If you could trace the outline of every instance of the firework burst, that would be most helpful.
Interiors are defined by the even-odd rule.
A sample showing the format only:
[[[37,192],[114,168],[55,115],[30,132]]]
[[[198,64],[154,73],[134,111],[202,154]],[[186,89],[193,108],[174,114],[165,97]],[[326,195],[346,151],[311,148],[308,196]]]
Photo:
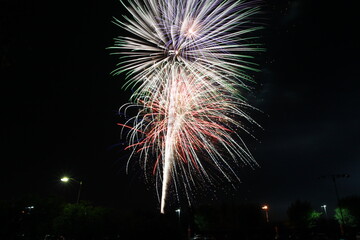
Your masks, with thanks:
[[[224,177],[230,181],[238,176],[229,161],[240,162],[253,166],[257,164],[241,139],[240,132],[245,130],[243,120],[256,124],[244,110],[252,107],[241,96],[241,89],[247,89],[247,81],[252,80],[246,73],[249,69],[256,71],[256,65],[250,61],[251,57],[245,53],[263,50],[247,35],[260,27],[249,27],[251,17],[258,12],[259,8],[245,1],[228,1],[210,0],[206,1],[184,0],[148,0],[146,1],[129,1],[129,6],[124,5],[133,18],[124,17],[125,23],[115,19],[114,22],[129,32],[130,36],[119,37],[112,48],[115,54],[120,54],[120,64],[113,74],[119,74],[126,71],[128,80],[124,86],[135,90],[131,98],[132,104],[125,104],[126,108],[130,106],[141,107],[137,115],[120,125],[131,130],[127,134],[130,148],[142,161],[146,170],[151,162],[154,173],[161,182],[161,212],[164,212],[169,185],[173,183],[178,193],[178,182],[182,182],[186,190],[195,185],[195,175],[204,180],[212,181],[204,164],[212,166]]]

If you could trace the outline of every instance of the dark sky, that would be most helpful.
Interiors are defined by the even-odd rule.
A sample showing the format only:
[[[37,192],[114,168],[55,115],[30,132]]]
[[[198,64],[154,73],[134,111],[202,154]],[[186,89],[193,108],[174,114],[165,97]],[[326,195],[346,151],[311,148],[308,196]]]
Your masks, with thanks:
[[[113,16],[120,19],[124,9],[118,1],[44,1],[2,0],[0,9],[1,71],[1,164],[0,185],[2,199],[12,199],[27,193],[37,194],[41,196],[60,195],[76,198],[76,186],[63,186],[58,179],[65,174],[84,181],[82,198],[104,205],[148,207],[158,209],[155,192],[142,182],[142,171],[134,168],[128,176],[124,168],[127,158],[121,148],[118,108],[128,100],[128,94],[121,89],[122,79],[110,75],[117,61],[106,48],[113,44],[113,38],[122,33],[111,21]],[[262,72],[256,75],[257,86],[250,103],[264,112],[254,116],[264,130],[256,130],[257,140],[249,143],[249,147],[261,167],[253,170],[244,168],[241,176],[242,182],[238,192],[228,194],[242,201],[252,201],[270,204],[270,217],[277,219],[284,218],[287,207],[297,199],[311,202],[316,210],[321,211],[320,205],[327,204],[329,212],[335,207],[336,195],[331,179],[319,179],[320,176],[347,173],[351,177],[337,179],[340,197],[359,194],[360,186],[360,150],[359,45],[359,15],[354,1],[276,1],[265,4],[262,17],[266,27],[259,38],[268,50],[257,58]]]

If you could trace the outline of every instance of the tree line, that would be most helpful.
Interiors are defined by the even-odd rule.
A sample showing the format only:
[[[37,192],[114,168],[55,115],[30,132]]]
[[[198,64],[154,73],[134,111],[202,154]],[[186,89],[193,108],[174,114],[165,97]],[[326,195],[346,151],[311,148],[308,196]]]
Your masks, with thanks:
[[[310,202],[299,200],[291,202],[287,210],[287,219],[282,222],[265,221],[264,211],[258,203],[243,203],[212,205],[202,205],[190,208],[185,208],[165,214],[159,214],[158,209],[148,210],[131,209],[126,206],[116,207],[118,208],[99,206],[87,201],[81,201],[77,203],[68,203],[57,197],[50,197],[44,198],[32,196],[27,196],[20,199],[0,201],[0,239],[27,239],[56,240],[54,239],[91,240],[140,239],[153,237],[157,239],[188,239],[196,234],[209,234],[219,239],[290,239],[290,237],[300,239],[309,239],[315,235],[324,235],[335,238],[344,235],[349,239],[355,239],[355,234],[360,231],[360,196],[351,196],[341,199],[338,206],[335,210],[333,216],[324,214],[324,212],[315,210]]]

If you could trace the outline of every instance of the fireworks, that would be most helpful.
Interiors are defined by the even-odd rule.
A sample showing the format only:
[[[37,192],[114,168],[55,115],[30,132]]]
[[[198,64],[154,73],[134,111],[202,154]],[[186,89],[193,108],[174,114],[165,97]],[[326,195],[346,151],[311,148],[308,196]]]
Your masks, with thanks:
[[[229,181],[238,176],[233,167],[233,163],[242,163],[252,166],[257,164],[241,139],[240,133],[245,131],[244,121],[256,124],[245,111],[251,107],[240,94],[243,89],[248,89],[247,81],[253,80],[245,73],[252,70],[256,72],[256,65],[246,53],[262,50],[248,34],[260,28],[252,27],[249,19],[260,10],[255,4],[244,1],[228,1],[210,0],[206,1],[186,0],[147,0],[142,1],[129,1],[129,6],[124,5],[133,18],[124,16],[125,22],[114,20],[116,24],[128,31],[130,35],[117,38],[112,48],[115,54],[120,54],[120,64],[113,74],[127,73],[127,81],[124,86],[131,87],[134,91],[131,97],[132,104],[126,104],[123,109],[133,106],[141,108],[136,115],[121,125],[128,130],[129,148],[143,161],[145,171],[152,163],[152,172],[161,182],[161,212],[164,212],[169,186],[173,185],[177,193],[182,183],[185,191],[191,189],[199,179],[212,181],[207,169],[210,165]]]

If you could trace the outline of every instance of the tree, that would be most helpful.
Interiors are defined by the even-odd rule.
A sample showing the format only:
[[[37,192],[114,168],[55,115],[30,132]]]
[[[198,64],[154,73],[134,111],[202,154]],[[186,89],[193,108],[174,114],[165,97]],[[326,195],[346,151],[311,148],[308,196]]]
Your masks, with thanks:
[[[63,209],[61,214],[54,219],[54,231],[59,235],[63,235],[71,237],[78,239],[91,239],[91,237],[102,237],[109,234],[115,233],[118,227],[115,221],[117,216],[113,215],[114,211],[108,208],[100,207],[96,207],[87,202],[83,201],[77,204],[66,204]]]
[[[351,214],[349,209],[345,208],[336,208],[334,217],[339,223],[340,224],[345,225],[343,226],[355,227],[357,226],[357,222],[355,217]]]
[[[61,211],[63,204],[63,200],[52,196],[50,197],[44,198],[34,195],[25,195],[11,201],[0,201],[0,239],[11,239],[11,236],[23,234],[28,237],[35,238],[42,238],[44,235],[52,232],[52,221]]]
[[[344,198],[343,198],[339,201],[339,205],[335,213],[335,219],[337,219],[341,224],[341,215],[340,208],[341,208],[344,219],[344,225],[355,227],[360,226],[360,197],[358,196],[349,196]]]
[[[315,211],[312,207],[310,203],[311,202],[298,200],[293,203],[290,206],[287,211],[287,213],[289,221],[290,228],[292,228],[294,232],[298,235],[305,235],[309,233],[311,229],[312,229],[317,226],[322,213]]]
[[[312,210],[312,211],[308,217],[308,227],[312,228],[317,226],[320,218],[321,218],[321,217],[323,213],[315,211],[316,210]]]
[[[194,216],[195,232],[214,234],[228,234],[241,238],[251,238],[253,235],[268,234],[268,227],[270,226],[267,222],[263,211],[261,208],[260,204],[242,203],[224,203],[220,205],[202,205],[194,209]]]
[[[290,225],[294,228],[299,228],[303,229],[307,228],[308,224],[308,218],[313,210],[310,203],[306,201],[302,201],[298,200],[293,203],[290,206],[287,211],[287,213]]]

